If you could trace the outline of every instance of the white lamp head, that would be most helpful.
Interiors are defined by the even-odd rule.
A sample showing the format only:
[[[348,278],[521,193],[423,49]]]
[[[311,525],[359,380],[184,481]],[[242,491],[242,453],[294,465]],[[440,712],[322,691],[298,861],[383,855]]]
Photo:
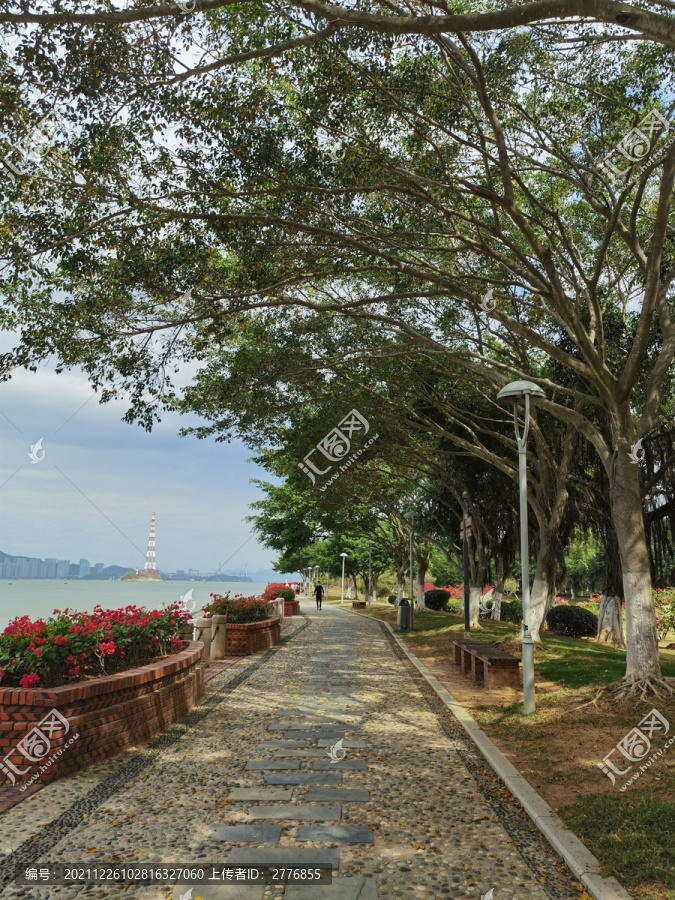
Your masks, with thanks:
[[[545,398],[546,395],[542,388],[531,382],[522,380],[509,383],[498,392],[497,400],[504,400],[512,402],[517,402],[523,400],[527,394],[533,399],[541,398]]]

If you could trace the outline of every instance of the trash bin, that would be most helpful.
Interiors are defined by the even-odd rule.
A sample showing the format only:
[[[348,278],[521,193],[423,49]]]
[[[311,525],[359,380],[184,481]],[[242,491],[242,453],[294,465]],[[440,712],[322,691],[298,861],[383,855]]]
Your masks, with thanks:
[[[398,612],[398,630],[408,630],[410,626],[410,603],[407,598],[403,598],[399,603]]]

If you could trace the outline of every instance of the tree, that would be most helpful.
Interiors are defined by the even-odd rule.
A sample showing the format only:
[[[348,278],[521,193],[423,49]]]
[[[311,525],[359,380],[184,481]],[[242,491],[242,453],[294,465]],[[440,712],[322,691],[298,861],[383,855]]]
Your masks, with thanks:
[[[132,416],[152,417],[152,389],[166,396],[165,366],[177,358],[202,358],[210,345],[237,342],[237,315],[254,307],[292,306],[326,316],[337,313],[407,334],[478,378],[538,380],[550,395],[540,408],[573,429],[594,446],[608,478],[611,508],[622,564],[627,627],[627,691],[670,690],[660,674],[640,479],[630,453],[661,422],[666,381],[675,353],[672,307],[674,147],[663,142],[662,82],[674,63],[657,45],[589,44],[585,55],[559,49],[560,30],[541,36],[514,34],[504,38],[419,37],[407,48],[385,33],[343,33],[296,49],[287,63],[258,62],[189,93],[171,70],[170,42],[151,47],[157,82],[174,80],[158,101],[152,86],[130,95],[130,63],[141,62],[142,50],[121,38],[110,42],[123,64],[103,69],[107,90],[95,99],[103,112],[128,101],[129,122],[100,132],[88,121],[79,161],[92,183],[22,181],[9,189],[3,233],[16,272],[26,268],[13,244],[32,253],[30,267],[41,286],[9,282],[7,296],[22,325],[24,340],[10,362],[30,365],[53,350],[68,364],[82,361],[110,396],[119,382],[133,391]],[[644,167],[627,166],[629,181],[616,186],[603,162],[636,124],[651,121],[650,154]],[[189,174],[159,147],[148,165],[148,117],[163,127],[179,124],[188,141],[175,154]],[[128,193],[123,176],[143,161],[160,193],[154,200]],[[607,342],[607,326],[620,310],[631,323],[631,334],[620,356]],[[334,165],[320,148],[326,135],[343,141],[344,154]],[[75,83],[92,59],[79,52],[64,78]],[[183,288],[196,283],[191,303],[177,304],[173,290],[177,271]],[[487,323],[481,309],[488,289],[498,298]],[[79,289],[79,297],[50,304],[55,290]],[[557,370],[556,380],[542,374],[548,360]],[[48,249],[54,254],[48,265],[34,255]],[[236,42],[247,28],[230,22]]]

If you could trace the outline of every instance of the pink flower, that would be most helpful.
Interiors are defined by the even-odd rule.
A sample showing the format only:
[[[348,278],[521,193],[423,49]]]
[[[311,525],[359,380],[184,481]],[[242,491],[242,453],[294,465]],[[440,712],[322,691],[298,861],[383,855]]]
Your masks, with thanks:
[[[42,653],[42,649],[38,647],[34,651],[35,655],[40,656]]]
[[[20,682],[20,686],[24,688],[30,688],[35,686],[39,683],[40,677],[36,674],[26,674],[21,678]]]

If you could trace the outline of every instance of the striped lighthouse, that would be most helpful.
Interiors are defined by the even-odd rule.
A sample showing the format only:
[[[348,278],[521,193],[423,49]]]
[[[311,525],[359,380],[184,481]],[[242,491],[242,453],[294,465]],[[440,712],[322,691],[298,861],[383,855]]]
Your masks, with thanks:
[[[156,576],[155,536],[155,513],[152,514],[151,524],[145,561],[144,572],[146,574]]]

